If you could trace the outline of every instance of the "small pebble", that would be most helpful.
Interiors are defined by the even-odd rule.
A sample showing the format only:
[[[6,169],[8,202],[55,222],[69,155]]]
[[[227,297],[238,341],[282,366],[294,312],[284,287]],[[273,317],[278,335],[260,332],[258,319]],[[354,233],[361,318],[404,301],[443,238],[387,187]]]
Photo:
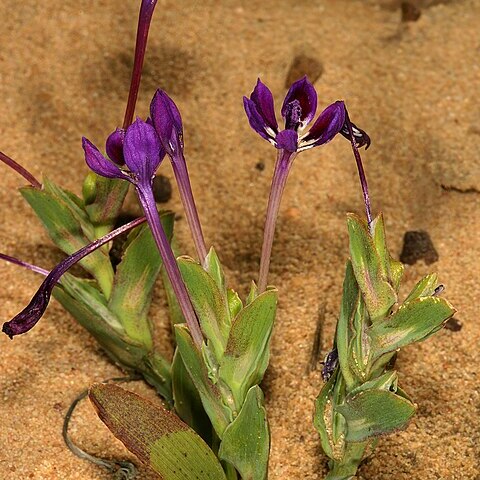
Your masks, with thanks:
[[[172,193],[172,188],[170,180],[165,176],[160,174],[154,178],[153,187],[154,198],[157,203],[167,203],[171,199]]]
[[[319,61],[312,57],[302,54],[295,57],[289,69],[285,83],[285,88],[289,88],[292,83],[306,75],[311,83],[315,83],[323,73],[323,65]]]
[[[402,22],[414,22],[419,19],[421,15],[421,11],[419,7],[408,1],[401,2],[401,14],[402,14],[401,18]]]
[[[439,256],[428,233],[428,232],[421,230],[417,231],[409,231],[404,234],[404,242],[402,251],[400,255],[400,259],[402,263],[411,265],[415,264],[418,260],[424,260],[427,265],[438,261]]]

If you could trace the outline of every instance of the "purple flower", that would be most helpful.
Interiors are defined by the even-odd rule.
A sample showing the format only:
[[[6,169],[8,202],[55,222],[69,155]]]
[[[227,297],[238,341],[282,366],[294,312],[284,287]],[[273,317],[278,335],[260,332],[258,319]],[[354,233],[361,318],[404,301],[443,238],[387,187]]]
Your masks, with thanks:
[[[137,119],[126,131],[123,146],[123,153],[126,169],[120,169],[117,165],[106,159],[92,143],[83,137],[83,146],[86,162],[92,171],[104,177],[124,179],[134,184],[137,195],[159,251],[166,271],[191,334],[197,345],[201,346],[203,339],[202,333],[194,310],[168,239],[162,227],[158,213],[152,188],[153,178],[158,167],[165,156],[165,150],[155,129],[150,123]]]
[[[183,150],[183,126],[180,113],[176,105],[170,97],[163,90],[157,90],[151,102],[150,110],[152,122],[161,140],[163,147],[169,156],[174,157]]]
[[[152,100],[150,108],[151,121],[159,137],[163,147],[170,158],[189,226],[191,231],[197,253],[201,264],[204,264],[207,253],[205,242],[189,178],[187,166],[184,154],[183,131],[183,125],[180,113],[174,101],[162,90],[157,90]]]
[[[305,129],[315,116],[317,105],[317,95],[315,89],[306,76],[292,84],[286,96],[282,106],[281,113],[285,123],[285,130],[279,130],[274,110],[274,101],[271,91],[259,79],[250,97],[244,97],[244,107],[251,126],[257,133],[278,148],[291,152],[300,152],[327,143],[339,133],[346,137],[350,138],[346,123],[346,109],[343,101],[336,101],[323,111],[308,131],[304,132]],[[352,125],[358,146],[369,146],[370,140],[367,134],[358,128]]]
[[[125,129],[118,128],[110,134],[107,138],[106,143],[106,152],[109,158],[116,164],[120,166],[124,165],[125,163],[123,151],[125,135]]]
[[[162,146],[154,128],[147,123],[137,119],[127,130],[124,137],[122,149],[125,165],[129,170],[121,169],[102,155],[98,149],[86,138],[82,138],[82,144],[85,154],[86,161],[91,170],[100,175],[109,178],[117,178],[127,180],[137,186],[140,184],[145,185],[151,184],[155,173],[158,167],[165,156],[165,152]]]

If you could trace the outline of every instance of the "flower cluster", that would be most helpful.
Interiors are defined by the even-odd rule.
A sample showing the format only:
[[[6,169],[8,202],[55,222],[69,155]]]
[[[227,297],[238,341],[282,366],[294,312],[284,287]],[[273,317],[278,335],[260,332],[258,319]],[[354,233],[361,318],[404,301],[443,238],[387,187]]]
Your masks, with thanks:
[[[300,152],[327,143],[339,133],[350,139],[347,123],[347,112],[343,101],[337,101],[330,105],[321,113],[308,131],[304,131],[314,118],[317,110],[317,92],[306,76],[291,85],[282,105],[281,114],[284,119],[285,128],[280,130],[275,116],[273,94],[259,78],[250,98],[244,97],[244,107],[251,126],[258,134],[278,148],[291,152]],[[358,147],[370,146],[370,139],[365,132],[352,124],[354,136]]]

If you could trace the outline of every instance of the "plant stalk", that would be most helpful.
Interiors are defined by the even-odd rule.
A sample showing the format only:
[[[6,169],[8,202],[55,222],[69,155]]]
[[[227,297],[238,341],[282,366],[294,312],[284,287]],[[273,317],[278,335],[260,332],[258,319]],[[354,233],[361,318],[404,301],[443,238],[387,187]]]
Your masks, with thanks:
[[[261,257],[258,284],[258,294],[262,293],[266,290],[273,243],[276,223],[283,193],[291,166],[296,155],[296,152],[289,152],[282,149],[278,153],[277,160],[275,166],[268,203],[264,229],[264,233]]]

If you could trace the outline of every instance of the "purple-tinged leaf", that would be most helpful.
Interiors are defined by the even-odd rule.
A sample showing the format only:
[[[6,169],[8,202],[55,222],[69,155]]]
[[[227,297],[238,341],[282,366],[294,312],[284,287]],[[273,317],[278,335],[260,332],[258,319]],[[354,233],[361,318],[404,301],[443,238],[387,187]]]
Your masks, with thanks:
[[[277,121],[275,116],[273,95],[266,85],[262,83],[259,78],[255,87],[250,97],[250,99],[254,104],[258,113],[260,114],[263,119],[264,123],[274,131],[272,132],[278,132],[278,126]]]
[[[10,337],[28,332],[40,319],[43,315],[48,305],[53,289],[64,273],[71,267],[83,258],[110,241],[119,235],[128,231],[144,222],[146,218],[140,218],[128,223],[84,247],[72,255],[68,257],[55,267],[52,270],[47,276],[34,296],[27,307],[18,314],[11,320],[3,324],[2,331]]]
[[[96,147],[87,139],[83,136],[82,141],[82,146],[84,150],[86,162],[90,169],[101,176],[109,178],[116,178],[127,179],[126,175],[115,165],[104,157]]]
[[[155,130],[152,126],[141,120],[137,119],[127,130],[124,143],[124,154],[125,162],[130,171],[134,176],[136,182],[150,184],[157,169],[163,159],[165,154]]]
[[[99,417],[116,437],[145,464],[155,472],[164,480],[226,480],[225,474],[218,459],[213,452],[201,438],[186,424],[170,411],[120,387],[109,384],[96,384],[91,387],[89,397],[96,410]]]
[[[317,106],[317,95],[314,87],[308,80],[306,76],[305,76],[292,84],[285,98],[281,112],[286,121],[286,128],[292,128],[296,127],[291,123],[300,123],[303,128],[314,118]],[[295,118],[291,118],[292,114],[296,110],[291,108],[294,104],[298,105],[300,109],[298,117],[295,114]]]
[[[124,165],[125,161],[124,160],[123,149],[125,134],[125,129],[118,128],[109,135],[106,141],[106,152],[109,158],[116,164],[120,166]]]
[[[288,129],[282,131],[277,134],[276,139],[276,144],[277,148],[285,150],[289,152],[296,152],[298,147],[298,133],[293,130]]]

